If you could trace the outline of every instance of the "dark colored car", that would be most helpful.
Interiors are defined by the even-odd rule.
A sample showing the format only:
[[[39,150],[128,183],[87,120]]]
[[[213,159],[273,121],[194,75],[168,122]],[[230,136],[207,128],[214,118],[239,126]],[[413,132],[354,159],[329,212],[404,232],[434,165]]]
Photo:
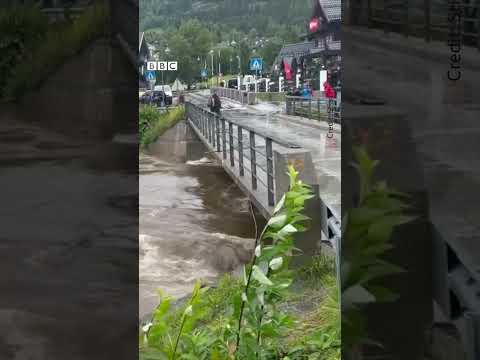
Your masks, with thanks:
[[[164,92],[162,91],[153,91],[152,94],[151,98],[150,103],[155,105],[159,107],[163,107],[167,105],[171,105],[172,102],[167,100],[167,98]]]
[[[155,105],[159,107],[164,107],[167,105],[171,105],[172,102],[168,100],[164,92],[162,91],[147,91],[147,92],[143,94],[140,98],[140,103],[143,104]]]
[[[173,103],[173,93],[171,87],[168,85],[156,85],[154,89],[154,91],[156,91],[163,92],[165,95],[165,104],[168,105],[172,105]]]
[[[228,85],[227,83],[228,88],[233,89],[238,89],[238,79],[230,79],[232,80],[228,80]]]
[[[147,91],[140,97],[139,102],[142,104],[150,104],[151,101],[152,91]]]

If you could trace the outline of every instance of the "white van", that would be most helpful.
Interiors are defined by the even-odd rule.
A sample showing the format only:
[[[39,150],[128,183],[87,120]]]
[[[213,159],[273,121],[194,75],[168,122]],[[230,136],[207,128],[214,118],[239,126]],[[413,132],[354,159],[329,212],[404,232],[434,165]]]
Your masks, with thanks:
[[[171,97],[173,96],[173,93],[171,88],[170,85],[156,85],[154,88],[155,91],[162,91],[164,92],[166,96]]]

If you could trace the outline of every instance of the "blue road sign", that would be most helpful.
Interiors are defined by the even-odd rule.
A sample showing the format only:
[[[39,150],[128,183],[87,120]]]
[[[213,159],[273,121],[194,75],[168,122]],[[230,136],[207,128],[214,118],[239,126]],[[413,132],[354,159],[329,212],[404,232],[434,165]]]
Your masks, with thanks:
[[[263,60],[260,58],[251,58],[250,61],[250,70],[255,71],[262,71],[263,67]]]
[[[208,69],[202,69],[201,72],[201,76],[203,77],[207,77],[208,75]]]
[[[147,71],[145,75],[146,79],[149,81],[155,81],[156,79],[156,75],[154,71]]]

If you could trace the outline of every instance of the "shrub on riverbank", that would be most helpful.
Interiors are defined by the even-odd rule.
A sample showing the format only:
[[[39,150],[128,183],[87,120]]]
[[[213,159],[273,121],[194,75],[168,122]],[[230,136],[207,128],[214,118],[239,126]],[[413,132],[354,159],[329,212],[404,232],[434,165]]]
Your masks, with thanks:
[[[2,95],[7,81],[10,77],[16,65],[26,56],[28,56],[28,50],[43,39],[48,29],[48,23],[47,18],[43,15],[38,7],[35,7],[22,5],[13,7],[8,9],[3,9],[0,13],[0,32],[2,35],[2,40],[0,43],[0,53],[2,54],[0,62],[0,98]]]
[[[260,235],[256,237],[255,253],[250,265],[244,269],[243,279],[237,280],[227,276],[221,281],[216,289],[201,288],[197,282],[189,301],[172,311],[172,299],[163,295],[151,323],[143,327],[140,336],[140,358],[145,360],[178,359],[220,360],[287,359],[340,360],[340,320],[335,271],[332,258],[316,257],[311,265],[300,270],[289,270],[289,263],[294,250],[294,234],[306,230],[308,218],[302,215],[306,201],[312,197],[310,188],[297,179],[297,173],[290,167],[291,189],[279,202],[272,217]]]
[[[44,31],[32,38],[36,41],[30,41],[27,48],[22,48],[22,52],[17,55],[6,80],[5,87],[2,95],[8,98],[17,98],[32,90],[37,88],[53,73],[63,64],[105,33],[108,14],[107,9],[100,4],[88,9],[77,19],[70,23],[51,26],[46,30],[41,19],[46,22],[45,15],[41,14],[39,10],[24,10],[33,24]],[[19,24],[10,24],[12,30],[18,28]]]
[[[144,148],[157,140],[163,133],[185,117],[185,110],[183,106],[173,108],[166,112],[160,113],[156,107],[149,105],[141,105],[139,112],[139,130],[140,144],[141,148]]]

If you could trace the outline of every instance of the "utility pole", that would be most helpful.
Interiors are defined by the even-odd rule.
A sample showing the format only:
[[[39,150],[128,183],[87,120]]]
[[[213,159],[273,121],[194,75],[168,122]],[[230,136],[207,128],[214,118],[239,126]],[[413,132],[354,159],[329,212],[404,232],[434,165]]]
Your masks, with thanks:
[[[212,86],[213,84],[214,68],[214,52],[212,49],[210,52],[211,56],[211,60],[212,76]]]
[[[217,84],[217,88],[219,85],[219,79],[221,72],[221,51],[219,48],[218,53],[219,57],[218,58],[218,69]]]

